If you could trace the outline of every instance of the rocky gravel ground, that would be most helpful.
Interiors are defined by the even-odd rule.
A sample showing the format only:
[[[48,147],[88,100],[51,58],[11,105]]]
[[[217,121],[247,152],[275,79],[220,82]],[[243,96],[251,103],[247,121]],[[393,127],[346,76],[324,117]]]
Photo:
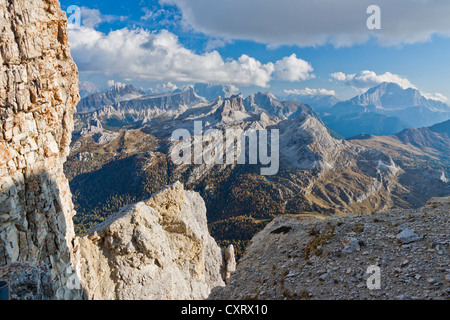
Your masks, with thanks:
[[[305,299],[358,299],[403,300],[414,299],[421,300],[450,299],[449,226],[450,198],[436,198],[429,201],[426,207],[416,210],[397,209],[370,215],[354,215],[342,217],[333,217],[321,220],[315,218],[287,217],[277,218],[261,232],[255,236],[226,287],[217,289],[210,295],[210,299],[260,299],[264,300]]]

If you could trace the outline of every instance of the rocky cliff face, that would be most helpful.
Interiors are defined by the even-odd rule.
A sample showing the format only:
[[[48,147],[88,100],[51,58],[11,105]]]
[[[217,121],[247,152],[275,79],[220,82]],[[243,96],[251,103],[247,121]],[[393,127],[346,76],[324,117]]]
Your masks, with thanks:
[[[396,209],[371,215],[355,215],[322,219],[311,217],[281,217],[274,220],[262,231],[253,238],[235,273],[228,282],[226,287],[215,290],[209,298],[214,299],[385,299],[448,299],[450,290],[449,248],[450,240],[448,232],[449,226],[450,198],[432,198],[423,209],[413,210]],[[373,277],[378,269],[379,281]]]
[[[56,0],[0,0],[0,206],[0,277],[11,280],[12,299],[79,299],[88,297],[95,299],[199,299],[207,297],[212,288],[223,285],[226,270],[220,248],[209,235],[206,220],[206,208],[200,196],[192,192],[185,192],[181,184],[175,184],[146,202],[127,207],[93,230],[87,238],[80,239],[75,236],[72,218],[75,214],[68,182],[63,172],[63,165],[69,152],[69,146],[74,125],[73,116],[78,99],[78,71],[70,55],[67,37],[66,17]]]
[[[74,212],[68,183],[63,173],[63,163],[68,153],[73,124],[72,118],[78,98],[77,69],[71,58],[67,38],[66,17],[56,0],[0,0],[0,131],[0,266],[18,262],[30,261],[34,265],[48,265],[52,280],[56,287],[56,298],[74,298],[78,292],[66,290],[66,283],[72,269],[77,263],[73,254],[74,238],[72,219]]]
[[[307,114],[318,118],[315,112],[310,107],[303,104],[298,101],[279,101],[272,93],[268,92],[263,93],[259,92],[249,96],[244,100],[244,104],[247,110],[257,113],[264,111],[270,114],[276,116],[279,120],[294,119],[302,114]]]
[[[90,299],[152,299],[206,299],[213,288],[224,285],[225,269],[224,258],[220,249],[208,232],[206,217],[206,209],[202,198],[195,192],[185,191],[181,183],[176,183],[157,194],[147,201],[124,207],[119,212],[91,230],[89,234],[80,240],[82,263],[81,275],[84,280],[84,284]],[[230,265],[234,262],[228,259]]]

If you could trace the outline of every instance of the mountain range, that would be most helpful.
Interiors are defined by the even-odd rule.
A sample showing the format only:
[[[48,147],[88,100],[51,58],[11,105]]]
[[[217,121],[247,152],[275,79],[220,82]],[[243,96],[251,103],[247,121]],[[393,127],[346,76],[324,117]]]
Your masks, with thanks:
[[[92,94],[87,96],[80,101],[77,106],[77,112],[81,113],[88,112],[92,112],[97,110],[104,106],[111,105],[122,101],[126,101],[134,99],[147,95],[141,90],[136,89],[134,86],[130,85],[116,84],[110,88],[105,92],[96,92]]]
[[[390,136],[360,135],[351,139],[336,139],[322,118],[324,114],[299,101],[281,101],[270,93],[257,93],[246,98],[231,87],[202,85],[188,86],[174,92],[152,95],[128,85],[117,84],[103,93],[86,84],[77,115],[73,118],[79,98],[77,66],[71,57],[66,16],[56,0],[10,1],[1,3],[2,43],[0,47],[3,75],[0,102],[2,112],[0,154],[0,271],[2,299],[23,300],[109,300],[276,299],[352,298],[357,299],[443,299],[448,298],[448,214],[450,198],[433,198],[420,210],[402,210],[422,206],[430,197],[450,194],[450,185],[446,177],[449,170],[449,121],[423,128],[410,128]],[[234,145],[234,139],[253,150],[258,146],[259,164],[252,151],[242,153],[252,161],[241,161],[233,156],[224,163],[195,162],[178,164],[173,161],[174,151],[185,143],[194,149],[194,161]],[[382,274],[382,290],[373,287],[365,276],[373,267]],[[279,170],[263,176],[261,170],[269,157]],[[190,303],[181,314],[213,314],[216,307],[206,308],[212,312],[192,312]],[[223,133],[245,131],[248,135],[237,134],[230,143]],[[235,313],[249,313],[255,309],[234,308]],[[174,133],[183,135],[183,140],[173,139]],[[243,259],[236,265],[235,254]]]
[[[418,128],[428,126],[450,119],[450,107],[443,102],[428,98],[417,89],[409,88],[403,88],[397,84],[393,83],[381,83],[381,84],[368,90],[368,91],[349,100],[336,103],[324,112],[323,117],[324,122],[332,129],[341,134],[346,138],[363,133],[377,135],[389,135],[394,134],[406,128]]]
[[[142,200],[169,184],[180,181],[189,189],[199,192],[205,201],[212,234],[222,246],[233,242],[241,254],[247,241],[275,216],[295,214],[338,215],[352,212],[369,213],[396,207],[420,207],[432,196],[442,196],[450,193],[450,185],[445,177],[450,173],[448,158],[448,122],[431,127],[394,132],[394,136],[378,137],[366,134],[348,140],[336,139],[327,125],[326,118],[309,106],[298,101],[281,101],[269,92],[253,94],[245,98],[241,95],[221,95],[210,101],[196,92],[196,85],[176,92],[156,95],[144,95],[126,100],[121,99],[126,95],[116,89],[105,95],[114,104],[90,106],[90,101],[102,101],[87,97],[84,110],[97,110],[89,112],[79,112],[75,117],[75,136],[65,168],[78,214],[75,218],[77,232],[83,234],[92,226],[101,221],[124,205]],[[222,164],[175,165],[170,158],[171,151],[178,144],[169,138],[176,128],[193,132],[194,121],[202,121],[204,133],[210,128],[223,132],[228,129],[280,130],[280,169],[274,176],[260,176],[260,165],[238,164]],[[209,88],[215,92],[225,92],[216,86],[200,86],[204,93]],[[210,150],[219,142],[211,138],[212,143],[203,152]],[[137,92],[129,88],[124,92]]]
[[[325,112],[331,107],[341,101],[333,94],[323,94],[311,92],[312,93],[304,93],[300,94],[290,93],[284,96],[284,100],[291,101],[299,101],[310,106],[317,112]]]

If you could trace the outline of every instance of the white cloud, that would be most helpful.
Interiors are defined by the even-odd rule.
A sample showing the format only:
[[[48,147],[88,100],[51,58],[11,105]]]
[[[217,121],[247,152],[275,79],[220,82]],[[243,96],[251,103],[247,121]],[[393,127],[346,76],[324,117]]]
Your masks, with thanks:
[[[289,95],[310,96],[335,96],[336,92],[333,90],[329,90],[321,88],[306,88],[304,89],[303,89],[283,90],[285,91],[283,92]]]
[[[291,56],[283,58],[275,63],[275,73],[274,75],[277,80],[288,81],[292,82],[305,80],[309,79],[313,77],[311,73],[313,70],[312,66],[307,62],[301,59],[298,59],[296,55],[292,54]]]
[[[178,87],[177,85],[169,81],[169,82],[161,84],[157,84],[155,88],[150,88],[147,90],[154,94],[161,93],[163,93],[172,92],[179,88]]]
[[[347,79],[347,75],[342,72],[338,72],[331,74],[331,77],[335,79],[336,80],[341,81],[345,81]]]
[[[133,80],[165,81],[180,82],[202,82],[230,84],[249,86],[253,85],[263,87],[268,87],[271,80],[301,81],[312,77],[312,68],[310,64],[294,55],[275,62],[262,63],[254,58],[244,54],[236,60],[230,59],[223,59],[217,51],[209,51],[202,54],[198,54],[184,47],[179,41],[177,36],[165,30],[154,32],[142,29],[133,30],[126,28],[109,32],[105,34],[84,26],[78,29],[70,30],[69,39],[72,54],[81,72],[99,73],[124,79]]]
[[[330,75],[332,79],[343,82],[347,85],[351,86],[355,88],[363,89],[367,89],[382,83],[384,82],[393,83],[397,84],[404,89],[411,88],[417,88],[405,77],[387,72],[378,76],[374,71],[365,70],[357,74],[346,74],[342,72],[337,72]]]
[[[126,17],[121,16],[107,15],[102,14],[98,9],[92,9],[85,6],[81,7],[81,22],[83,26],[90,28],[94,28],[101,24],[102,23],[106,22],[110,23],[119,20],[123,21]]]
[[[381,30],[368,30],[366,22],[370,16],[367,12],[367,8],[375,3],[371,0],[313,0],[276,0],[230,0],[222,1],[200,0],[159,0],[161,4],[177,5],[182,14],[182,21],[185,26],[213,37],[218,38],[237,40],[252,40],[272,46],[288,45],[309,46],[315,46],[330,43],[336,46],[347,46],[365,42],[373,36],[377,38],[379,43],[383,45],[393,45],[428,41],[433,34],[450,35],[450,0],[378,0],[376,4],[381,8]]]
[[[395,74],[389,72],[379,75],[372,71],[366,70],[356,74],[346,74],[342,72],[338,72],[331,74],[331,80],[335,80],[343,82],[347,85],[352,87],[360,93],[364,92],[370,88],[380,84],[384,82],[390,83],[394,83],[398,84],[401,88],[406,89],[410,88],[418,90],[406,77]],[[445,103],[449,99],[441,93],[427,93],[419,91],[425,98]]]
[[[126,85],[126,84],[119,82],[114,81],[116,80],[108,80],[107,82],[107,86],[110,87],[115,87],[113,86],[121,87],[125,87]]]
[[[228,44],[229,44],[233,42],[229,40],[219,39],[215,38],[217,39],[208,39],[207,44],[206,42],[205,49],[206,51],[210,51],[215,49],[224,47]]]
[[[448,98],[442,94],[440,93],[423,93],[422,91],[423,96],[428,99],[437,101],[445,103],[448,101]]]

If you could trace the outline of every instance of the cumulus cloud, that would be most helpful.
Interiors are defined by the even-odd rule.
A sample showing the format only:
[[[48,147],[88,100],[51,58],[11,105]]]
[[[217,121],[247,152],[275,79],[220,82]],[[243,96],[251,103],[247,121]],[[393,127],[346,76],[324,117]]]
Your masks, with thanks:
[[[341,81],[345,81],[347,79],[347,75],[342,72],[337,72],[332,74],[331,73],[331,77],[336,80]],[[352,75],[355,76],[355,75],[356,74]]]
[[[86,27],[90,28],[94,28],[101,24],[105,22],[110,23],[118,20],[122,21],[127,18],[122,16],[108,15],[103,14],[97,9],[92,9],[84,6],[80,8],[81,10],[81,23]]]
[[[185,26],[216,38],[250,40],[274,46],[285,45],[314,46],[331,43],[336,46],[348,46],[359,43],[364,43],[372,37],[376,37],[381,45],[393,45],[428,41],[433,34],[450,35],[450,0],[378,0],[377,4],[381,10],[381,30],[372,31],[367,28],[367,20],[370,16],[367,12],[367,8],[375,3],[371,0],[313,0],[276,0],[232,0],[222,1],[200,0],[160,0],[161,4],[176,5],[182,13],[182,21]]]
[[[110,87],[115,87],[113,86],[121,87],[125,87],[126,85],[126,84],[119,82],[118,82],[114,80],[108,80],[107,82],[107,86]]]
[[[418,90],[406,77],[395,74],[388,72],[378,75],[372,71],[366,70],[356,74],[346,74],[342,72],[337,72],[330,75],[331,76],[330,80],[336,80],[345,83],[345,84],[354,88],[360,93],[364,92],[370,88],[378,85],[384,82],[390,83],[394,83],[398,84],[401,88],[406,89],[410,88]],[[419,90],[420,94],[422,94],[425,98],[445,103],[449,99],[441,93],[429,93],[423,92]]]
[[[288,81],[292,82],[305,80],[309,79],[314,76],[311,73],[313,70],[312,66],[307,62],[301,59],[298,59],[296,55],[292,54],[291,56],[283,58],[275,63],[275,73],[274,75],[277,80]]]
[[[106,34],[89,27],[84,26],[80,28],[71,30],[69,36],[72,54],[81,72],[102,73],[108,76],[131,80],[138,80],[184,82],[202,82],[232,84],[248,86],[253,85],[263,87],[268,87],[271,80],[299,81],[311,78],[313,69],[309,63],[293,55],[274,62],[262,63],[254,58],[244,54],[237,59],[225,59],[215,50],[199,54],[184,47],[179,41],[177,36],[166,30],[154,32],[143,29],[130,29],[126,28],[112,31]]]
[[[402,76],[388,72],[378,75],[373,71],[368,70],[364,70],[358,74],[346,74],[342,72],[337,72],[330,75],[332,79],[339,81],[345,82],[345,84],[356,88],[365,89],[375,86],[384,82],[393,83],[397,84],[404,89],[411,88],[417,89],[408,79]]]
[[[163,93],[172,92],[178,89],[178,86],[175,84],[169,81],[170,82],[159,84],[157,84],[156,87],[152,88],[150,88],[147,90],[153,94]]]
[[[303,89],[283,90],[285,91],[283,92],[289,95],[310,96],[335,96],[336,92],[333,90],[329,90],[321,88],[307,88]]]
[[[445,103],[448,101],[448,98],[442,94],[440,93],[423,93],[422,91],[423,96],[428,99],[437,101]]]

